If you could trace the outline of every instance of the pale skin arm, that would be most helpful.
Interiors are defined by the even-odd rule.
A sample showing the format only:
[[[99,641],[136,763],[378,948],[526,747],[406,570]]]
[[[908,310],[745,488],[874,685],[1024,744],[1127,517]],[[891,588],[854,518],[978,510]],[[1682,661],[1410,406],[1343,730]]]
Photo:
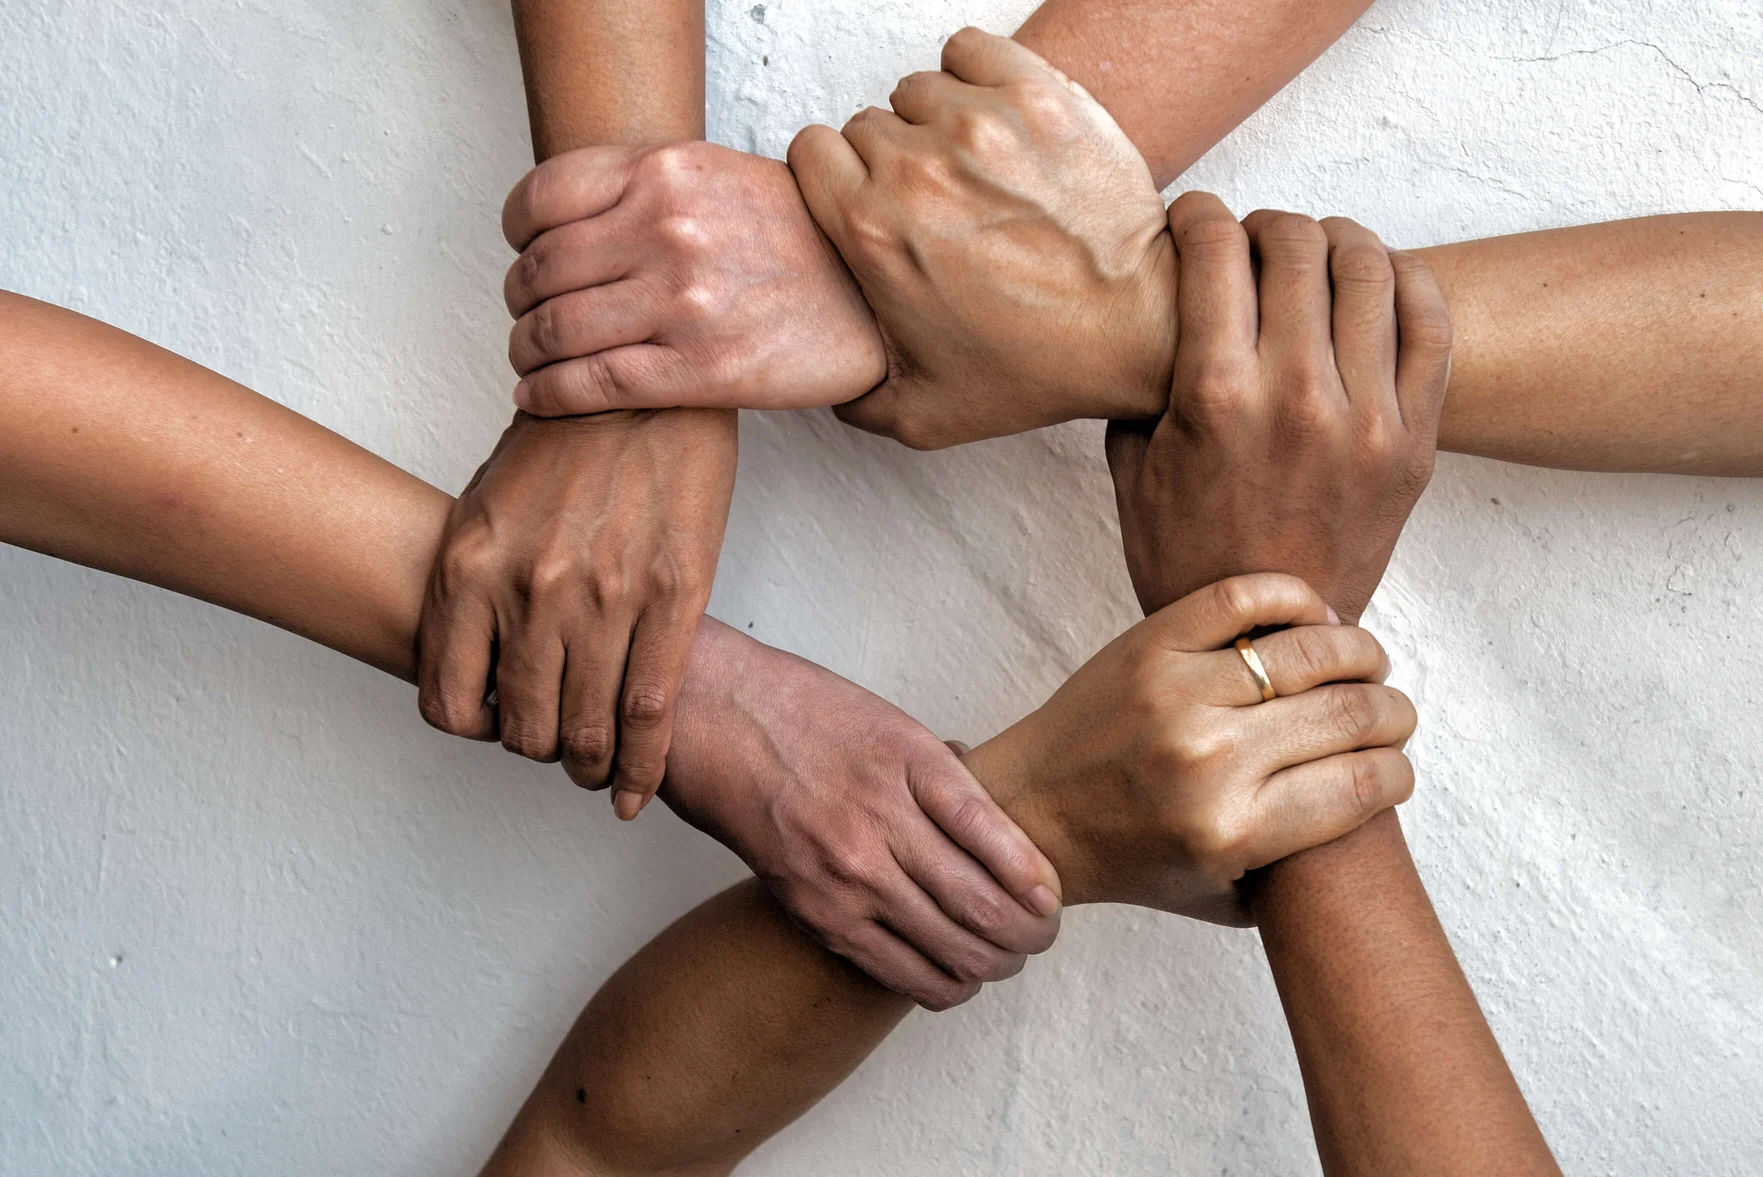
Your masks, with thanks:
[[[427,576],[454,500],[434,488],[268,399],[124,332],[48,304],[0,292],[0,540],[168,588],[277,624],[412,682],[417,677],[417,622]],[[672,809],[739,853],[805,925],[885,982],[937,1009],[967,999],[983,980],[1008,977],[1056,934],[1053,868],[935,736],[890,704],[829,672],[707,619],[697,625],[681,706],[683,735],[663,795]],[[858,725],[870,738],[854,743],[841,725]]]

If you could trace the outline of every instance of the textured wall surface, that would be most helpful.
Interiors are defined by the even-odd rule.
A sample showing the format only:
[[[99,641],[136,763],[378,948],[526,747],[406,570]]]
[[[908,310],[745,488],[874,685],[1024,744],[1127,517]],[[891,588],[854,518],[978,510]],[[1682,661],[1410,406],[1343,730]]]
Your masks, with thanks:
[[[659,811],[628,829],[556,772],[425,730],[409,689],[300,640],[205,606],[15,550],[0,556],[0,1173],[150,1177],[221,1174],[425,1175],[474,1172],[585,998],[611,969],[673,915],[740,873],[732,857]],[[1447,457],[1370,615],[1422,709],[1421,790],[1406,817],[1426,878],[1497,1032],[1569,1172],[1591,1174],[1763,1172],[1763,603],[1763,485],[1734,481],[1564,475]],[[461,486],[507,417],[499,201],[529,158],[506,4],[323,0],[87,1],[0,7],[0,284],[110,320],[248,383],[451,490]],[[1763,206],[1763,13],[1754,0],[1384,0],[1341,44],[1184,179],[1231,202],[1350,214],[1405,245],[1660,211]],[[1017,980],[940,1019],[916,1014],[847,1085],[750,1163],[766,1174],[1312,1173],[1299,1075],[1255,938],[1134,910],[1072,912],[1061,944]],[[938,455],[913,455],[814,414],[746,419],[741,475],[713,612],[883,692],[945,733],[976,740],[1021,714],[1133,616],[1095,426],[1076,426]],[[711,13],[711,132],[724,143],[776,154],[803,121],[838,121],[926,63],[960,23],[1013,28],[1031,1],[740,0]]]

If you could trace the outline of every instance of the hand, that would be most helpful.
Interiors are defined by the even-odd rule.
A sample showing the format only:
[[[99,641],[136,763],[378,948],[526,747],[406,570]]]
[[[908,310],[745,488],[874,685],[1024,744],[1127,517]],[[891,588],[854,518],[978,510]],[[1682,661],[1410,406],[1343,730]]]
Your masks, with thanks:
[[[508,750],[539,761],[562,760],[571,779],[585,788],[614,787],[614,809],[627,820],[635,816],[661,783],[669,746],[674,704],[696,629],[711,590],[735,474],[735,421],[732,414],[680,411],[543,422],[520,413],[454,505],[427,588],[419,632],[419,704],[425,720],[447,732],[476,739],[499,738]]]
[[[1377,586],[1404,523],[1431,476],[1440,409],[1449,372],[1451,329],[1445,302],[1425,263],[1409,254],[1387,252],[1375,235],[1353,222],[1260,211],[1239,224],[1215,197],[1190,192],[1171,205],[1169,219],[1177,253],[1179,338],[1168,410],[1155,425],[1112,424],[1106,450],[1117,493],[1127,565],[1147,613],[1225,575],[1280,570],[1304,577],[1348,620],[1356,620]]]
[[[1415,729],[1415,711],[1403,693],[1381,685],[1389,666],[1380,644],[1365,630],[1334,623],[1321,597],[1297,578],[1263,573],[1213,584],[1152,615],[1097,653],[1035,713],[967,755],[967,764],[1057,867],[1067,904],[1119,901],[1240,927],[1253,921],[1237,884],[1247,871],[1344,835],[1411,794],[1414,774],[1400,746]],[[1292,626],[1255,640],[1254,646],[1279,697],[1265,703],[1233,640],[1255,629]]]
[[[871,108],[854,115],[841,135],[826,127],[806,127],[791,145],[789,160],[808,206],[854,272],[880,323],[888,354],[886,383],[838,410],[844,421],[920,448],[937,448],[1086,417],[1156,417],[1166,401],[1174,344],[1172,253],[1161,200],[1144,160],[1105,110],[1077,85],[1016,42],[968,28],[945,43],[941,73],[917,73],[902,80],[891,96],[893,113]]]
[[[504,293],[516,319],[509,355],[522,380],[514,395],[519,407],[541,417],[591,413],[608,409],[688,406],[781,409],[822,406],[859,396],[883,379],[884,362],[875,322],[845,266],[807,212],[787,166],[774,161],[697,141],[642,148],[607,146],[567,152],[541,164],[514,188],[504,208],[504,230],[510,245],[523,252],[508,274]]]
[[[689,678],[679,700],[676,747],[661,796],[681,817],[730,847],[770,886],[794,917],[831,950],[850,959],[882,983],[934,1010],[971,998],[983,982],[1015,975],[1026,953],[1043,951],[1057,934],[1058,877],[1027,836],[1009,820],[943,742],[899,709],[831,672],[705,618],[700,627]]]

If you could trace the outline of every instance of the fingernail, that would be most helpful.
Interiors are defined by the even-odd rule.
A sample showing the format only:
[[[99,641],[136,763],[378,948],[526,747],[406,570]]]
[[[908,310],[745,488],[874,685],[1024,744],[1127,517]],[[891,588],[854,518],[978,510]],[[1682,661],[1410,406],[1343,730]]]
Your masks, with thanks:
[[[527,381],[522,380],[514,387],[513,398],[517,407],[524,411],[530,410],[530,388]]]
[[[1043,884],[1033,888],[1025,897],[1029,907],[1043,917],[1052,917],[1059,909],[1059,902],[1050,888]]]
[[[1327,622],[1330,625],[1337,625],[1341,624],[1340,618],[1334,609],[1330,606],[1325,606]]]
[[[620,789],[614,794],[613,805],[617,817],[622,821],[632,821],[646,805],[646,799],[643,794],[634,791]]]

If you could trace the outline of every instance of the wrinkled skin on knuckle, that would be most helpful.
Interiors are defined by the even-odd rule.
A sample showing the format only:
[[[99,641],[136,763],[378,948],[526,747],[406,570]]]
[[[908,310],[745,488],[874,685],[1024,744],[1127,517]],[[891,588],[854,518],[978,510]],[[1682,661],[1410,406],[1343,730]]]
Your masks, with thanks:
[[[621,719],[627,726],[640,731],[649,731],[659,728],[668,715],[671,702],[671,695],[667,685],[656,682],[642,682],[626,685],[621,704]]]
[[[594,789],[606,786],[616,742],[614,730],[605,723],[589,722],[571,725],[561,732],[559,744],[562,757],[571,768],[571,777],[584,788]]]
[[[1325,371],[1319,362],[1303,359],[1294,370],[1285,374],[1278,402],[1277,425],[1284,437],[1293,444],[1310,446],[1345,438],[1348,419],[1348,407],[1332,373]]]
[[[500,724],[500,735],[502,746],[508,751],[527,759],[542,763],[550,763],[559,760],[555,733],[543,730],[538,724],[504,714]]]
[[[1327,233],[1316,220],[1302,214],[1282,212],[1267,218],[1260,226],[1256,238],[1257,245],[1264,256],[1277,257],[1283,264],[1300,265],[1312,262],[1321,263],[1327,258]]]
[[[1210,261],[1225,261],[1238,256],[1244,250],[1245,238],[1240,224],[1226,213],[1208,211],[1189,217],[1184,217],[1174,222],[1172,232],[1180,255]]]
[[[419,712],[428,725],[450,735],[463,737],[477,732],[480,701],[459,693],[438,689],[419,692]]]
[[[1334,249],[1331,258],[1331,276],[1338,295],[1343,288],[1372,295],[1387,296],[1394,292],[1395,273],[1386,253],[1371,244],[1356,243]]]
[[[1346,687],[1335,691],[1330,695],[1328,721],[1332,729],[1346,740],[1356,741],[1364,738],[1377,724],[1383,708],[1375,695],[1368,691],[1354,687]]]

